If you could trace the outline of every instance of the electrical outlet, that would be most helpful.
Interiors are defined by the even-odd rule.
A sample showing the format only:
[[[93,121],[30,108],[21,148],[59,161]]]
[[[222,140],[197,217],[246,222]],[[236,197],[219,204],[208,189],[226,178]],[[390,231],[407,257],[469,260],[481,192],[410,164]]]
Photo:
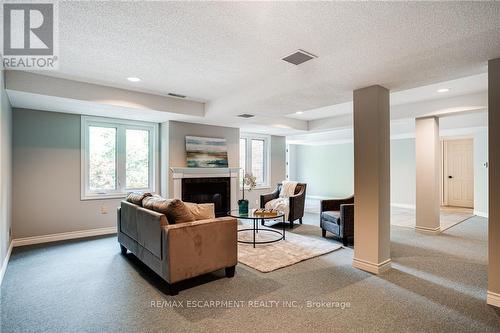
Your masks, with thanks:
[[[255,199],[255,205],[257,205],[258,207],[259,203],[259,199]]]
[[[107,214],[108,212],[107,206],[103,205],[101,205],[100,210],[101,214]]]

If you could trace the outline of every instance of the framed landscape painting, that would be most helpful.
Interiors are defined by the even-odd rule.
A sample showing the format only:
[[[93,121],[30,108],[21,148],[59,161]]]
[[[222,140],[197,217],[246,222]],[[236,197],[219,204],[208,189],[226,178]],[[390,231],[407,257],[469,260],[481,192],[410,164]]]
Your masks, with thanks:
[[[211,138],[191,136],[186,136],[186,151],[187,165],[188,167],[207,168],[227,168],[228,166],[227,144],[225,139],[219,138]]]

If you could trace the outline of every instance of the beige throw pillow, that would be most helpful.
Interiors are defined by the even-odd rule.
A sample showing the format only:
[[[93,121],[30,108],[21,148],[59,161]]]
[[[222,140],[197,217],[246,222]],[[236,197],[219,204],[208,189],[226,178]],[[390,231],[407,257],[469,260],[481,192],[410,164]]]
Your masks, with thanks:
[[[155,211],[163,214],[167,211],[168,207],[172,200],[170,199],[165,199],[157,195],[147,197],[143,199],[142,206],[147,209]]]
[[[130,192],[132,193],[129,193],[126,199],[127,202],[130,202],[134,204],[139,205],[141,206],[142,204],[143,199],[147,197],[151,197],[153,195],[150,193],[134,192]]]
[[[207,203],[199,204],[187,202],[185,202],[185,204],[192,214],[196,220],[212,219],[215,218],[215,208],[213,203]]]

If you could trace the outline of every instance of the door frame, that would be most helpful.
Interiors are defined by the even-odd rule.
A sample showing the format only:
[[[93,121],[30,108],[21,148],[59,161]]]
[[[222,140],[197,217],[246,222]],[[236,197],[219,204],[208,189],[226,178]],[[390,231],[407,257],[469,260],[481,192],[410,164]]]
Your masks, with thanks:
[[[449,188],[448,183],[446,176],[446,172],[448,167],[448,147],[447,142],[451,141],[464,140],[472,140],[472,151],[473,159],[472,164],[474,167],[474,136],[458,136],[456,137],[443,137],[440,139],[441,143],[441,162],[440,183],[441,191],[440,189],[441,195],[441,206],[448,206],[449,202],[448,197]],[[473,182],[475,181],[474,176],[474,168],[473,171]]]

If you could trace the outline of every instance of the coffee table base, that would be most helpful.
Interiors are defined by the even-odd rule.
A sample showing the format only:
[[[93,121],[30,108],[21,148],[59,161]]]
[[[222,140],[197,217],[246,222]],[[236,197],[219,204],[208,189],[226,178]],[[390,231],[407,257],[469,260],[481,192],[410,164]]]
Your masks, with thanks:
[[[254,249],[257,244],[268,244],[276,242],[283,240],[285,240],[285,220],[284,215],[282,219],[283,228],[282,232],[278,231],[279,230],[267,229],[259,229],[259,220],[253,219],[253,228],[249,228],[239,229],[238,232],[251,231],[253,231],[253,240],[251,241],[246,241],[238,240],[239,243],[249,244],[253,244]],[[256,238],[256,233],[260,233],[258,232],[270,232],[275,233],[281,236],[280,238],[272,240],[266,241],[257,241]],[[261,219],[263,224],[265,218]]]

